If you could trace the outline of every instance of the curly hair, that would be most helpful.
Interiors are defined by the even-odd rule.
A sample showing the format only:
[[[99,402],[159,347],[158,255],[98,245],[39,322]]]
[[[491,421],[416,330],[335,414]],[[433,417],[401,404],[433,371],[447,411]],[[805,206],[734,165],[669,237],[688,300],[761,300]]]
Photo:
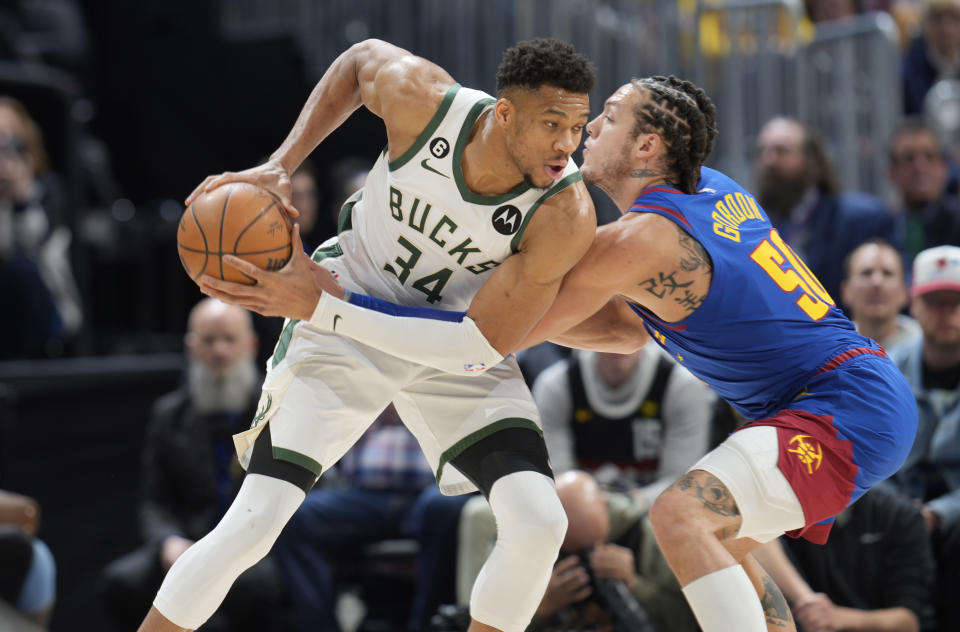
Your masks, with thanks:
[[[505,51],[496,75],[498,96],[511,87],[521,87],[535,90],[544,85],[556,86],[570,93],[584,94],[589,93],[593,89],[595,78],[595,67],[585,56],[577,52],[572,45],[557,39],[538,38],[521,42]]]
[[[674,184],[685,193],[694,193],[700,177],[700,169],[709,156],[714,146],[717,134],[715,106],[703,90],[690,82],[671,75],[667,77],[659,76],[631,80],[632,85],[640,92],[646,92],[650,97],[639,102],[634,109],[635,124],[633,131],[633,139],[641,133],[657,133],[664,139],[666,147],[665,166],[676,180]]]

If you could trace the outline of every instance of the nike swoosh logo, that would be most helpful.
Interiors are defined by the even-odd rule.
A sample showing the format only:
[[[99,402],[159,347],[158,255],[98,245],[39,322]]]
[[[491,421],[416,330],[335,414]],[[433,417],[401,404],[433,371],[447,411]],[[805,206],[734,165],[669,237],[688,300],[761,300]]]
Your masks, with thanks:
[[[427,170],[446,178],[449,178],[449,176],[435,169],[428,164],[428,159],[424,158],[421,162],[421,166]]]
[[[336,329],[337,324],[338,320],[342,318],[341,315],[337,314],[334,316],[332,330],[335,331]]]

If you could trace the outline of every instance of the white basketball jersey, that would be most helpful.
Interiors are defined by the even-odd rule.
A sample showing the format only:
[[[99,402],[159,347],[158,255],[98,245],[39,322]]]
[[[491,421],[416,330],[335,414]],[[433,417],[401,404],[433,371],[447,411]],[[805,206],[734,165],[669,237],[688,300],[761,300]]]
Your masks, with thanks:
[[[477,195],[468,189],[461,168],[463,153],[476,120],[496,100],[483,92],[452,85],[429,124],[406,152],[391,162],[385,149],[368,175],[364,188],[349,200],[341,212],[339,243],[352,278],[364,286],[366,293],[397,303],[459,311],[466,310],[474,295],[496,267],[517,250],[528,221],[544,201],[582,179],[574,160],[569,160],[561,178],[548,189],[536,189],[522,183],[504,195]]]

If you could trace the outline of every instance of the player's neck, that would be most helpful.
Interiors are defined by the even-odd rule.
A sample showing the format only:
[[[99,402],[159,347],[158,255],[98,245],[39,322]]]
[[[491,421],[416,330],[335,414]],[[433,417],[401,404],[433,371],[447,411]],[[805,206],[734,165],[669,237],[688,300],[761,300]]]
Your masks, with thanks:
[[[635,170],[627,174],[615,191],[606,191],[623,215],[628,212],[636,200],[646,189],[657,186],[672,186],[663,174],[655,173],[643,174],[643,170]]]
[[[461,170],[468,188],[473,192],[480,195],[499,195],[509,192],[523,180],[523,175],[517,167],[508,152],[504,135],[493,119],[491,109],[480,115],[473,129],[464,150],[461,162]]]

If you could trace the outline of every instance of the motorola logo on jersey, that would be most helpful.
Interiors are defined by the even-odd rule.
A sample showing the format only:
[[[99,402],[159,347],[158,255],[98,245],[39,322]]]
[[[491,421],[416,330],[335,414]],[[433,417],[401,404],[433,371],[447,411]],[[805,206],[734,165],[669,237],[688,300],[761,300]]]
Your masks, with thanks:
[[[432,155],[437,158],[444,158],[449,152],[450,147],[448,141],[441,137],[437,137],[430,142],[429,149]]]
[[[511,235],[517,232],[520,226],[521,213],[518,208],[512,205],[505,205],[498,208],[494,213],[492,219],[493,227],[500,233],[504,235]]]

